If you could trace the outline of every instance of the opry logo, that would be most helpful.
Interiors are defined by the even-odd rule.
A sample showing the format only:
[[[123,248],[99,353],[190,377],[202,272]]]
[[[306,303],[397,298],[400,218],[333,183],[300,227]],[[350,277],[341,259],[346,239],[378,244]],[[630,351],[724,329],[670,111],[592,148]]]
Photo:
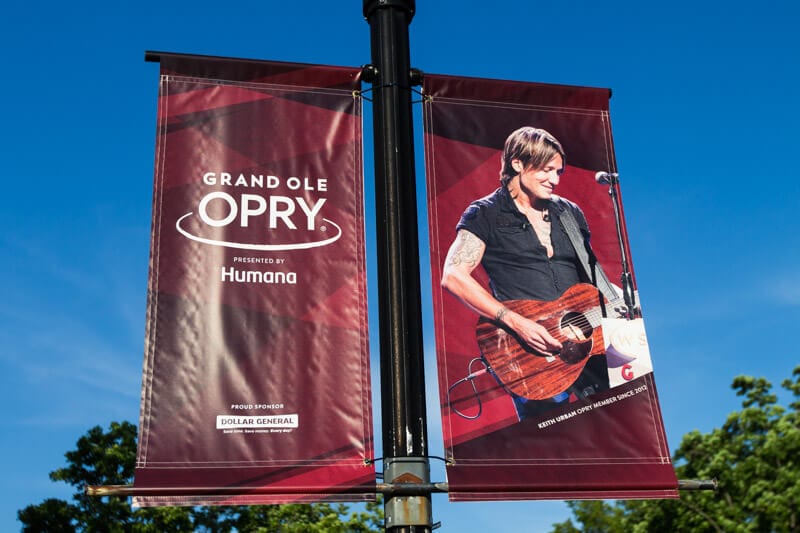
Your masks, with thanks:
[[[266,196],[262,194],[249,192],[236,195],[217,190],[206,194],[197,205],[197,216],[202,224],[196,222],[191,230],[189,222],[196,221],[195,211],[187,212],[176,221],[176,229],[184,236],[195,241],[210,245],[249,250],[270,251],[280,251],[315,248],[328,245],[338,240],[342,234],[341,227],[332,221],[319,216],[327,198],[319,198],[310,203],[303,196],[274,194]],[[211,186],[219,185],[236,188],[273,190],[281,187],[290,191],[314,191],[323,193],[327,191],[327,178],[290,177],[284,180],[277,176],[249,175],[240,174],[236,177],[228,172],[206,172],[203,176],[203,184]],[[232,225],[247,228],[260,226],[267,230],[263,236],[268,237],[271,231],[278,229],[285,235],[287,230],[298,235],[297,241],[279,243],[271,242],[243,243],[205,237],[201,235],[203,228],[224,228]]]

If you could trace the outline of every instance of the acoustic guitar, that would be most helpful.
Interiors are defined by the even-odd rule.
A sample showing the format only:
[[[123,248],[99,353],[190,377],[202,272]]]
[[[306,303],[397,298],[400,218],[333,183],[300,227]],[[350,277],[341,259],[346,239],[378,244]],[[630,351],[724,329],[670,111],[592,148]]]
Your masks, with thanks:
[[[604,353],[604,342],[601,325],[603,307],[610,308],[596,287],[588,284],[577,284],[570,288],[557,300],[546,302],[531,300],[512,300],[503,302],[507,308],[544,326],[550,334],[562,343],[562,348],[558,354],[541,353],[533,349],[523,341],[508,327],[497,321],[482,319],[477,323],[476,334],[481,353],[491,372],[514,394],[533,400],[548,399],[564,391],[577,380],[590,357]]]

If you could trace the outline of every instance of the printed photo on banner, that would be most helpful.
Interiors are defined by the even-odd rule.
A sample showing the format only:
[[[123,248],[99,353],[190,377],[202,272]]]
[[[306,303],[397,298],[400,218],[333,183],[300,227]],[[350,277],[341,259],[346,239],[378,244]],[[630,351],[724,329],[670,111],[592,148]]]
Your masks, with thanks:
[[[426,173],[429,213],[433,313],[444,444],[451,501],[546,499],[677,497],[677,484],[664,431],[631,259],[609,117],[609,91],[605,89],[431,75],[427,73],[423,82]]]
[[[636,349],[646,350],[646,337],[632,330],[625,321],[614,329],[622,342],[605,346],[602,320],[625,319],[631,313],[622,298],[622,287],[610,284],[592,249],[589,226],[579,204],[556,194],[566,167],[567,156],[560,142],[545,129],[525,126],[514,131],[506,138],[500,159],[499,186],[491,193],[470,203],[456,224],[456,233],[443,264],[442,285],[463,304],[481,316],[476,333],[482,364],[508,393],[520,420],[541,414],[570,399],[587,398],[618,383],[614,370],[622,365],[627,376],[634,376],[632,363],[646,354],[636,354]],[[480,265],[488,277],[488,288],[481,284],[472,273]],[[638,364],[639,374],[650,370]]]
[[[621,211],[617,217],[611,189],[619,193],[607,114],[536,109],[527,110],[514,106],[498,110],[497,106],[486,116],[490,127],[476,129],[473,136],[463,130],[442,131],[445,127],[440,121],[429,124],[442,137],[455,134],[445,142],[442,138],[430,139],[429,169],[435,180],[444,179],[448,186],[441,190],[433,183],[434,200],[431,221],[439,272],[434,283],[441,283],[443,316],[439,318],[445,346],[455,348],[457,356],[448,351],[443,402],[447,416],[467,421],[487,417],[497,426],[497,417],[512,423],[544,418],[547,412],[579,401],[588,402],[597,395],[653,371],[630,262],[626,230]],[[510,118],[505,129],[496,121],[498,113]],[[463,169],[449,164],[454,160],[466,165]],[[439,102],[430,107],[450,107]],[[465,103],[452,104],[465,110]]]

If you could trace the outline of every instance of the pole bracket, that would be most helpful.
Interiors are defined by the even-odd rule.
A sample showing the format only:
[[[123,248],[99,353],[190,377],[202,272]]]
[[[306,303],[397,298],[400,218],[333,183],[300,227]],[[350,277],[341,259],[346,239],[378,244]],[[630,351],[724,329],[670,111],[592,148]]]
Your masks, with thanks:
[[[387,531],[394,527],[419,526],[432,527],[432,520],[431,499],[423,495],[393,496],[385,502],[385,527]],[[384,480],[391,485],[412,486],[416,485],[425,486],[429,485],[430,474],[428,460],[424,457],[396,457],[384,459]]]

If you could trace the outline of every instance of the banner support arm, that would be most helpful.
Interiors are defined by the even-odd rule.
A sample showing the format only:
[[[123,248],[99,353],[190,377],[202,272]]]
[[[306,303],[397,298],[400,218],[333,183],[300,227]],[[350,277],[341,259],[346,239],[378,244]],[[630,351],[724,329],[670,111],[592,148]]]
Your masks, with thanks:
[[[295,487],[294,489],[287,487],[272,487],[268,486],[251,488],[239,487],[210,487],[206,488],[192,487],[158,488],[143,488],[130,485],[104,485],[102,486],[86,486],[85,494],[96,497],[169,496],[235,495],[252,494],[289,494],[296,493],[303,494],[309,491],[309,487]],[[449,492],[448,482],[429,482],[427,483],[377,483],[373,486],[358,486],[346,488],[343,492],[362,493],[366,491],[373,491],[377,494],[383,494],[388,496],[399,495],[424,495],[434,493],[445,493]],[[715,478],[711,480],[678,480],[678,489],[686,491],[707,490],[717,490],[719,484]],[[489,487],[479,487],[483,491],[489,491]],[[506,487],[501,487],[496,490],[507,491]]]

